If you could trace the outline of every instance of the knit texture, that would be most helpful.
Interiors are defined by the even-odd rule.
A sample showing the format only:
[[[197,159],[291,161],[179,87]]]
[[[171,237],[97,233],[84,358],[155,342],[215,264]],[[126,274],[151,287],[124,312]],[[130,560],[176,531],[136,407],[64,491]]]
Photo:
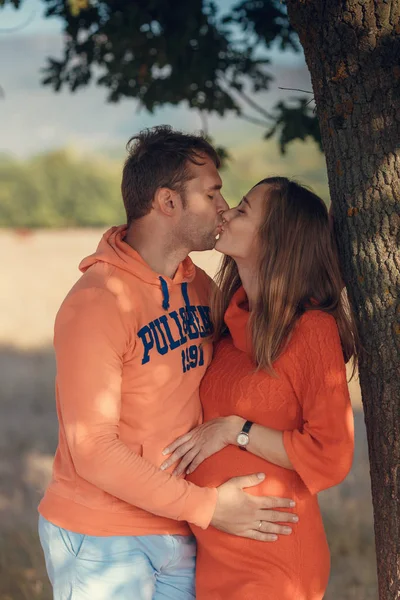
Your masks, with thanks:
[[[262,370],[256,371],[252,359],[247,325],[249,314],[245,307],[246,296],[242,287],[234,296],[224,318],[231,333],[216,346],[213,361],[204,378],[200,389],[205,420],[235,414],[259,424],[284,432],[284,444],[295,471],[282,468],[231,445],[206,460],[190,477],[191,481],[202,486],[217,486],[234,476],[265,472],[267,478],[257,487],[248,489],[249,494],[278,496],[294,499],[299,520],[290,536],[281,536],[275,543],[265,543],[232,536],[210,527],[205,531],[192,527],[198,541],[197,578],[197,600],[248,599],[291,600],[322,600],[328,581],[330,558],[316,493],[342,481],[351,467],[354,442],[353,419],[340,340],[335,320],[332,316],[317,310],[306,312],[298,321],[285,351],[274,364],[277,378]]]

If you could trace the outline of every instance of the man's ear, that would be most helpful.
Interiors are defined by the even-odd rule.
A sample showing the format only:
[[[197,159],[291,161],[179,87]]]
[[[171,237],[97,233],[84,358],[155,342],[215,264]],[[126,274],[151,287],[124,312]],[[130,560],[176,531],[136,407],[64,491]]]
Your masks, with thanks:
[[[163,214],[167,216],[173,216],[177,211],[181,204],[179,194],[175,191],[165,187],[157,188],[154,198],[153,202],[153,206]]]

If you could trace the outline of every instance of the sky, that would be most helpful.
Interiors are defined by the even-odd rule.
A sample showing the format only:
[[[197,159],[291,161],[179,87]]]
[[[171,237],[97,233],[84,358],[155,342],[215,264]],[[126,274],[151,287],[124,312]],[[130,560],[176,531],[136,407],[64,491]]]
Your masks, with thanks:
[[[135,100],[124,100],[116,104],[107,104],[105,97],[105,90],[92,85],[74,94],[66,90],[56,94],[50,87],[40,85],[40,70],[46,63],[46,56],[59,56],[62,46],[62,22],[56,18],[48,19],[43,18],[44,3],[40,0],[26,0],[18,11],[8,6],[0,10],[0,85],[4,93],[0,100],[0,152],[22,157],[54,148],[70,146],[82,152],[102,152],[121,149],[134,132],[142,128],[164,123],[190,131],[199,130],[201,126],[200,115],[183,107],[164,107],[151,114],[143,110],[138,112]],[[275,49],[271,53],[273,72],[277,78],[269,91],[259,96],[258,102],[270,109],[286,92],[279,91],[278,86],[311,89],[308,74],[302,54],[283,53]],[[210,132],[217,142],[234,146],[244,141],[259,140],[263,133],[261,128],[229,115],[228,117],[209,117]],[[217,0],[220,11],[226,11],[237,0]]]

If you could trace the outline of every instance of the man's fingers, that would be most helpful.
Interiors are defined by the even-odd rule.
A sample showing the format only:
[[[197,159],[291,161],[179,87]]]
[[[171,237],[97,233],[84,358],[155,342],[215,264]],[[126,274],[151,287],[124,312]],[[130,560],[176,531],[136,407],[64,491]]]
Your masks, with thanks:
[[[293,500],[286,498],[281,498],[270,496],[259,497],[260,504],[260,508],[268,509],[281,508],[292,508],[297,504]]]
[[[278,511],[263,509],[258,513],[260,520],[269,522],[290,523],[297,523],[299,519],[297,515],[293,513],[287,513],[282,511]]]
[[[263,542],[275,542],[278,538],[279,537],[275,534],[264,533],[258,530],[249,530],[248,532],[244,533],[241,537],[249,538]]]
[[[261,483],[265,478],[265,473],[257,473],[257,474],[235,477],[229,480],[229,481],[233,483],[238,487],[242,489],[255,486]]]
[[[273,542],[277,540],[279,535],[284,535],[289,536],[292,532],[292,528],[285,526],[276,525],[272,523],[261,521],[261,527],[257,527],[242,534],[242,537],[246,537],[252,539],[265,542]]]
[[[292,528],[287,526],[279,525],[265,521],[261,521],[261,527],[257,528],[257,530],[266,533],[280,535],[290,535],[292,532]]]

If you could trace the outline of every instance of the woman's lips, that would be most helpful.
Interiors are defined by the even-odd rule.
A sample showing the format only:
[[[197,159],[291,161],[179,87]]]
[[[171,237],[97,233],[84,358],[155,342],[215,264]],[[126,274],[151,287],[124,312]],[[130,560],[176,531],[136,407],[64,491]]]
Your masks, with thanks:
[[[222,225],[221,225],[217,227],[217,231],[216,238],[214,239],[218,240],[220,236],[223,232],[224,230]]]

